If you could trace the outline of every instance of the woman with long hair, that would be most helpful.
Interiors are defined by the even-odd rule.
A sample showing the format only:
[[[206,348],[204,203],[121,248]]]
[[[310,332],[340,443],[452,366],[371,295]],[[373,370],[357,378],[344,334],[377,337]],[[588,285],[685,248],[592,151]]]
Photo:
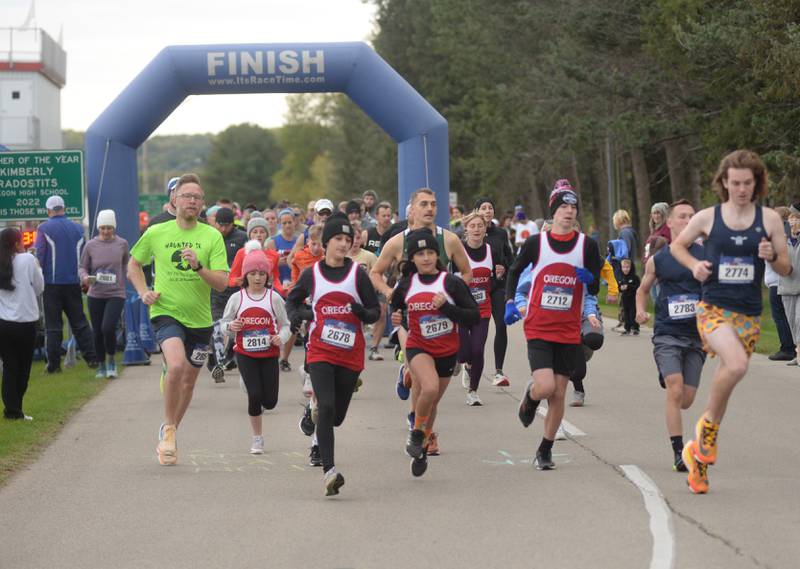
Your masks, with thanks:
[[[39,309],[37,297],[41,295],[44,289],[44,283],[42,271],[35,257],[23,249],[21,232],[15,228],[7,228],[0,232],[0,357],[3,361],[2,384],[3,416],[7,419],[32,419],[23,412],[22,403],[28,386],[36,335],[36,326],[39,319]]]

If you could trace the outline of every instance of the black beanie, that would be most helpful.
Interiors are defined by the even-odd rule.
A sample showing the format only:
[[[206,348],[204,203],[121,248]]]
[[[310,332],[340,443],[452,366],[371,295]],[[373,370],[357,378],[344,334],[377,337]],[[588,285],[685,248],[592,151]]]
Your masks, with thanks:
[[[412,261],[415,254],[425,249],[431,249],[439,253],[439,244],[436,238],[430,230],[425,228],[412,231],[405,237],[408,244],[408,260]]]
[[[322,238],[323,247],[326,247],[329,240],[333,237],[340,234],[344,234],[353,239],[353,230],[346,215],[340,212],[336,212],[327,219],[323,227]]]
[[[493,209],[496,209],[493,200],[487,197],[479,197],[475,203],[474,208],[476,211],[480,208],[483,203],[489,203],[492,205]]]

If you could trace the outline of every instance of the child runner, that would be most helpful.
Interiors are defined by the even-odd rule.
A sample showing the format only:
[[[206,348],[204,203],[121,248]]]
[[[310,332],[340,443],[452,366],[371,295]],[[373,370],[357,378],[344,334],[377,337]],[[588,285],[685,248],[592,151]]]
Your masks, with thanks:
[[[480,310],[480,320],[472,326],[459,326],[460,344],[458,354],[458,362],[464,365],[461,379],[463,388],[467,389],[466,403],[470,406],[481,406],[482,402],[477,391],[484,368],[484,349],[488,334],[489,324],[492,313],[491,293],[496,283],[495,263],[494,259],[500,258],[501,252],[491,245],[486,238],[487,222],[478,212],[472,212],[462,218],[462,226],[466,235],[465,246],[473,277],[469,288]]]
[[[279,213],[280,233],[267,242],[265,249],[277,251],[279,257],[278,264],[279,274],[281,285],[285,288],[291,283],[291,267],[289,264],[289,256],[293,248],[297,241],[295,217],[293,210],[286,208]],[[291,371],[291,366],[288,359],[295,341],[295,336],[293,335],[289,342],[283,345],[281,349],[280,370],[284,372]]]
[[[438,403],[446,390],[455,367],[459,341],[457,325],[472,326],[478,323],[480,316],[478,306],[464,281],[448,273],[439,257],[439,244],[433,234],[427,228],[409,232],[406,240],[408,244],[408,260],[401,267],[401,278],[392,294],[393,325],[398,325],[401,310],[407,310],[408,336],[406,342],[405,357],[420,393],[416,402],[414,426],[408,436],[406,451],[411,458],[411,471],[414,476],[421,476],[427,468],[426,440],[432,433]]]
[[[621,277],[618,282],[619,287],[622,299],[622,306],[624,314],[624,330],[621,335],[639,335],[640,331],[639,326],[635,319],[636,315],[635,307],[636,305],[636,290],[639,288],[640,280],[636,273],[631,259],[626,258],[621,260]]]
[[[278,357],[280,345],[289,339],[291,332],[282,297],[269,287],[270,276],[273,266],[263,251],[257,250],[247,254],[243,263],[243,288],[228,299],[220,325],[235,335],[235,352],[239,371],[245,384],[248,397],[248,413],[253,434],[250,452],[254,454],[262,454],[264,450],[264,440],[262,434],[262,409],[274,409],[278,401],[279,383]]]
[[[700,297],[701,286],[688,269],[677,262],[666,246],[648,259],[641,285],[636,294],[637,322],[644,324],[649,318],[646,307],[651,288],[657,282],[659,286],[655,306],[655,319],[653,339],[653,353],[659,373],[659,383],[667,390],[666,405],[666,424],[674,457],[673,466],[674,471],[686,472],[686,467],[681,456],[684,444],[681,411],[689,408],[694,401],[706,355],[703,351],[697,327],[695,315],[696,304]],[[692,204],[685,199],[672,204],[668,210],[666,222],[674,239],[682,232],[695,212]],[[693,257],[700,259],[704,258],[703,246],[693,242],[689,249]]]
[[[377,296],[366,272],[346,256],[352,244],[353,231],[345,216],[334,214],[327,221],[323,229],[322,241],[325,248],[325,258],[303,272],[288,296],[287,307],[293,331],[297,330],[304,320],[310,321],[307,359],[310,376],[318,406],[316,430],[323,466],[326,495],[336,495],[344,482],[344,476],[336,471],[334,463],[334,426],[340,426],[344,421],[357,379],[364,367],[365,355],[365,341],[362,323],[375,323],[380,313]],[[305,303],[308,297],[311,301],[310,310]]]
[[[306,245],[299,251],[291,257],[292,274],[291,278],[290,289],[295,284],[304,270],[324,258],[324,249],[322,245],[322,224],[316,224],[308,228],[307,233]],[[307,362],[305,362],[299,369],[299,373],[303,385],[302,389],[304,397],[312,397],[313,390],[307,368]]]
[[[774,210],[756,205],[756,200],[766,198],[768,191],[766,166],[758,155],[748,150],[737,150],[723,158],[714,179],[714,185],[723,203],[697,213],[671,246],[671,253],[679,263],[691,270],[695,278],[702,283],[702,295],[696,310],[698,329],[705,349],[711,356],[720,355],[720,363],[715,372],[707,405],[696,425],[696,439],[685,444],[682,455],[689,472],[687,482],[693,493],[706,493],[708,489],[707,467],[717,460],[717,434],[733,390],[746,374],[750,357],[760,336],[760,316],[762,312],[762,279],[767,261],[780,276],[788,275],[793,270],[788,255],[782,220]],[[694,257],[688,249],[698,237],[705,237],[705,260]]]
[[[588,286],[588,293],[597,294],[599,285],[599,273],[603,264],[596,242],[572,228],[578,213],[578,197],[567,180],[558,180],[548,200],[553,222],[550,231],[533,236],[524,243],[516,260],[510,269],[507,287],[506,324],[512,324],[523,317],[514,304],[514,297],[519,278],[525,267],[532,265],[532,283],[524,325],[524,330],[528,345],[528,356],[533,379],[529,381],[521,399],[518,412],[519,419],[526,428],[532,424],[540,399],[548,399],[548,411],[544,426],[544,436],[536,453],[535,464],[538,470],[551,470],[556,467],[552,460],[552,448],[558,428],[563,418],[566,387],[580,354],[582,309],[584,288]]]

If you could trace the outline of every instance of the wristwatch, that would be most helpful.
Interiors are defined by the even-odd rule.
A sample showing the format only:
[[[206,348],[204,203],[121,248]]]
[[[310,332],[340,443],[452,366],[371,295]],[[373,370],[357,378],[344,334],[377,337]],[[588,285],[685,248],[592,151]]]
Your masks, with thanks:
[[[192,268],[192,270],[196,272],[202,269],[203,269],[203,265],[198,261],[197,266],[196,268]]]

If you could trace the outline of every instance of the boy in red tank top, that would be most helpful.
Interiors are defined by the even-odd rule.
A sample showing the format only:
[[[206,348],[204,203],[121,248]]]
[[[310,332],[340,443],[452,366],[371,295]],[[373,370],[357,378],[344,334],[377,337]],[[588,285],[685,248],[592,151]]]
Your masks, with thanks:
[[[518,280],[523,270],[530,264],[532,278],[524,327],[532,376],[521,399],[518,413],[521,423],[527,428],[533,421],[540,401],[547,398],[548,410],[544,426],[544,435],[536,455],[534,463],[538,470],[552,470],[555,466],[552,457],[552,448],[558,428],[563,418],[566,387],[579,359],[584,357],[581,351],[581,327],[584,287],[592,294],[597,294],[600,270],[603,263],[596,242],[573,229],[578,213],[578,197],[567,180],[558,180],[548,202],[553,222],[551,231],[530,237],[522,246],[518,256],[511,268],[507,285],[506,323],[511,324],[522,318],[513,301]]]

